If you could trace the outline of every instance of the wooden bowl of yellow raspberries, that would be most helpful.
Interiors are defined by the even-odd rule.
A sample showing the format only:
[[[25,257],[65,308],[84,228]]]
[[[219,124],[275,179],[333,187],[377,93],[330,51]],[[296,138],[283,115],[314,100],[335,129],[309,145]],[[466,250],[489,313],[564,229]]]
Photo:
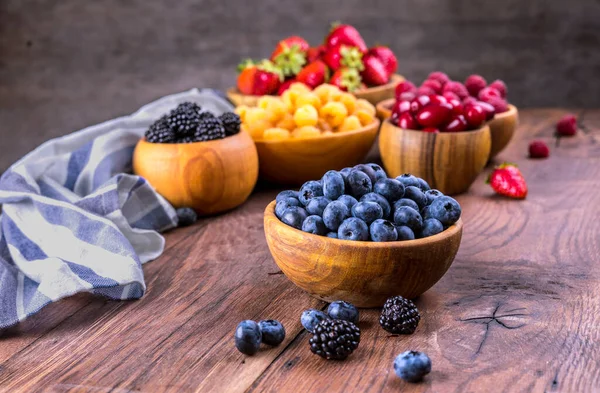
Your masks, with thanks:
[[[301,184],[311,179],[319,178],[329,170],[337,170],[360,163],[368,153],[377,135],[380,123],[376,116],[375,107],[365,99],[357,99],[354,95],[342,91],[335,86],[326,84],[317,87],[311,91],[305,84],[294,84],[280,96],[263,96],[259,99],[256,107],[239,106],[235,109],[242,121],[242,129],[248,132],[255,141],[259,159],[259,175],[263,180],[283,184]]]

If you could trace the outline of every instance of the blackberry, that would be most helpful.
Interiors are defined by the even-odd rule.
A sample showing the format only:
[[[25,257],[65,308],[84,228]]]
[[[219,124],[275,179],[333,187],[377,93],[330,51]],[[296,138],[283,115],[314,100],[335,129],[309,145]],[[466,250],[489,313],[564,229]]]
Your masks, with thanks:
[[[179,140],[188,136],[192,136],[196,130],[200,121],[200,113],[201,107],[194,103],[186,102],[179,105],[168,114],[167,121],[169,127]]]
[[[171,143],[175,142],[175,136],[169,126],[168,127],[167,116],[163,116],[151,125],[145,133],[145,137],[148,142],[155,143]]]
[[[358,346],[360,342],[360,330],[356,325],[351,322],[344,320],[325,319],[316,326],[313,337],[309,341],[312,352],[328,360],[342,360],[347,358]]]
[[[210,112],[203,112],[200,116],[200,120],[198,125],[195,131],[194,136],[195,141],[208,141],[217,139],[221,139],[225,137],[225,129],[222,122]]]
[[[380,316],[379,322],[383,329],[393,334],[412,334],[416,329],[420,319],[420,315],[418,310],[412,301],[399,296],[395,296],[386,300]]]
[[[239,133],[241,124],[241,120],[239,116],[232,112],[226,112],[219,116],[219,117],[225,129],[225,135],[230,136]]]
[[[177,208],[176,212],[178,219],[178,226],[182,227],[187,226],[194,224],[197,220],[198,218],[197,213],[191,208],[187,207]]]

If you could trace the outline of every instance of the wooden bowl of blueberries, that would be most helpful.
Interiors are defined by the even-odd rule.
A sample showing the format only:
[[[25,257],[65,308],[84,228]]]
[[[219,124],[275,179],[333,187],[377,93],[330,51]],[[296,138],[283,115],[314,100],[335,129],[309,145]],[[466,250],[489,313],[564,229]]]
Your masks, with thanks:
[[[361,307],[381,307],[387,298],[398,295],[411,299],[420,295],[433,286],[447,271],[455,258],[462,236],[461,208],[457,201],[432,188],[422,179],[407,174],[394,178],[388,178],[384,170],[377,164],[361,164],[341,171],[328,171],[321,179],[305,182],[299,191],[283,191],[267,206],[264,216],[264,230],[269,249],[277,265],[293,283],[313,296],[326,301],[343,300]]]
[[[210,112],[201,110],[198,105],[189,102],[182,104],[152,124],[135,147],[133,158],[133,167],[134,173],[144,178],[166,199],[175,207],[191,207],[200,215],[211,215],[235,208],[243,203],[252,192],[258,177],[258,155],[251,137],[245,132],[240,132],[240,118],[232,112],[226,112],[217,117]]]

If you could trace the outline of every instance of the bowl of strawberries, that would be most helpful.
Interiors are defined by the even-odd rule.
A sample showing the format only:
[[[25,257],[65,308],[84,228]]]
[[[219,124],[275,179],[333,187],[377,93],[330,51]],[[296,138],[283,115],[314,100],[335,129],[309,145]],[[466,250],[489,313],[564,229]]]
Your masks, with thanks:
[[[368,48],[360,34],[353,26],[341,24],[333,27],[321,45],[311,47],[306,40],[298,36],[293,36],[280,40],[269,58],[258,61],[245,60],[238,68],[239,73],[236,87],[227,91],[228,98],[236,105],[256,106],[259,97],[266,95],[281,96],[294,83],[302,83],[311,89],[326,83],[337,86],[341,90],[353,93],[359,98],[363,98],[375,105],[377,102],[394,97],[394,87],[405,78],[395,73],[398,65],[397,59],[392,50],[385,46],[375,46]]]

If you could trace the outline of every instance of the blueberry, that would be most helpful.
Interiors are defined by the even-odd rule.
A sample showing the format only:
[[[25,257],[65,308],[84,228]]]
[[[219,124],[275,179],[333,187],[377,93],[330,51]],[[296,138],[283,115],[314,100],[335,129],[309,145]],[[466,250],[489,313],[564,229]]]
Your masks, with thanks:
[[[262,342],[268,345],[273,346],[277,346],[282,343],[285,338],[286,333],[284,327],[279,321],[275,320],[262,320],[258,322],[259,327],[262,337]]]
[[[281,200],[283,200],[289,197],[296,198],[297,200],[298,196],[298,192],[293,190],[284,190],[279,193],[276,198],[276,202],[278,202]]]
[[[394,202],[400,199],[404,196],[404,191],[405,187],[402,183],[395,179],[386,179],[388,178],[379,180],[373,187],[375,193],[377,193],[381,195],[391,202]]]
[[[371,224],[375,220],[383,218],[383,211],[380,205],[374,202],[367,201],[363,202],[360,202],[353,206],[351,210],[353,216],[360,219],[366,223],[367,225]]]
[[[430,205],[427,205],[421,209],[420,213],[424,221],[425,220],[431,218],[429,211]]]
[[[336,231],[340,225],[346,218],[350,217],[350,211],[346,205],[342,202],[338,201],[333,201],[327,205],[323,212],[323,220],[327,228],[328,228],[332,231]]]
[[[431,188],[427,182],[423,179],[418,177],[419,187],[423,192],[430,190]]]
[[[330,319],[330,317],[322,311],[314,309],[309,309],[302,312],[301,318],[301,323],[304,328],[309,332],[313,333],[317,325],[322,321],[326,319]]]
[[[323,212],[325,208],[331,201],[331,200],[323,196],[319,196],[311,199],[306,206],[307,213],[311,215],[315,215],[322,216]]]
[[[387,174],[383,168],[377,164],[371,163],[369,164],[365,164],[369,167],[374,171],[376,177],[376,181],[377,181],[388,178]]]
[[[406,351],[395,358],[393,366],[395,372],[397,376],[409,382],[419,382],[425,375],[430,373],[432,365],[429,357],[424,353],[416,351]]]
[[[394,221],[397,226],[407,226],[412,229],[414,233],[418,233],[421,231],[423,223],[422,218],[418,211],[408,206],[404,206],[395,211],[394,217]]]
[[[258,352],[262,339],[262,335],[259,326],[255,321],[249,320],[244,320],[238,324],[234,335],[236,348],[242,353],[248,355],[252,355]]]
[[[359,199],[364,195],[372,191],[372,182],[368,175],[361,171],[357,170],[352,170],[348,176],[348,183],[350,194],[356,198]]]
[[[449,226],[455,223],[460,218],[461,214],[461,208],[458,202],[454,199],[450,197],[446,196],[442,196],[435,199],[430,206],[428,213],[429,216],[438,220],[445,226]]]
[[[329,232],[325,235],[330,238],[334,238],[337,239],[338,237],[337,232]]]
[[[338,198],[344,194],[345,188],[345,184],[343,176],[337,171],[330,170],[322,177],[323,191],[323,195],[329,199],[334,200]]]
[[[345,192],[348,192],[348,177],[349,173],[354,169],[350,167],[346,167],[339,171],[340,175],[343,177],[345,184]]]
[[[331,319],[339,319],[348,321],[357,324],[359,320],[359,312],[357,308],[353,305],[347,302],[343,301],[334,301],[328,306],[327,313]]]
[[[337,200],[342,202],[350,209],[357,203],[358,203],[357,199],[350,195],[341,195]]]
[[[369,230],[368,226],[364,221],[359,218],[353,217],[347,219],[339,226],[338,231],[338,238],[341,239],[346,240],[365,241],[369,240]]]
[[[396,228],[398,236],[398,240],[413,240],[415,239],[415,235],[412,229],[406,226],[397,226]]]
[[[407,206],[412,208],[418,211],[420,210],[418,205],[417,204],[417,203],[410,199],[406,198],[403,198],[395,202],[393,206],[394,212],[399,208],[403,206]]]
[[[309,200],[315,197],[319,196],[323,196],[323,189],[321,183],[318,181],[309,181],[304,183],[300,189],[298,197],[301,203],[305,206],[308,204]]]
[[[428,218],[430,219],[426,219],[423,223],[423,228],[421,232],[421,237],[428,237],[440,233],[444,230],[443,226],[440,221],[434,218]]]
[[[379,242],[396,241],[398,238],[398,234],[394,225],[390,221],[381,219],[377,219],[371,224],[369,229],[370,235],[372,241]]]
[[[280,219],[282,222],[297,229],[301,229],[303,223],[307,216],[306,210],[301,207],[297,206],[292,206],[285,209]]]
[[[301,206],[300,201],[296,198],[292,197],[288,197],[282,199],[276,203],[275,212],[276,216],[281,219],[281,217],[286,209],[293,206]]]
[[[417,177],[407,173],[406,173],[396,177],[396,180],[400,181],[406,187],[411,186],[420,187],[420,183]]]
[[[360,171],[366,174],[370,179],[372,184],[374,184],[378,179],[377,174],[376,174],[374,169],[369,166],[365,164],[358,164],[352,169]]]
[[[362,197],[360,201],[363,202],[374,202],[376,203],[382,208],[383,212],[383,216],[384,218],[388,218],[390,216],[391,212],[391,208],[389,203],[386,198],[376,193],[373,192],[366,194]]]
[[[430,189],[432,190],[428,190],[424,193],[427,199],[427,203],[425,204],[430,205],[433,201],[433,200],[441,196],[444,196],[444,194],[439,191],[435,189]]]
[[[419,210],[425,206],[426,206],[427,202],[427,198],[423,192],[422,190],[417,187],[413,186],[409,186],[405,188],[405,193],[404,197],[412,200],[417,203]]]
[[[196,212],[191,208],[187,207],[177,208],[176,213],[178,220],[178,226],[183,227],[188,226],[193,224],[197,221],[198,217]]]
[[[309,215],[304,221],[302,225],[302,231],[322,236],[326,234],[328,231],[321,217],[317,215]]]

